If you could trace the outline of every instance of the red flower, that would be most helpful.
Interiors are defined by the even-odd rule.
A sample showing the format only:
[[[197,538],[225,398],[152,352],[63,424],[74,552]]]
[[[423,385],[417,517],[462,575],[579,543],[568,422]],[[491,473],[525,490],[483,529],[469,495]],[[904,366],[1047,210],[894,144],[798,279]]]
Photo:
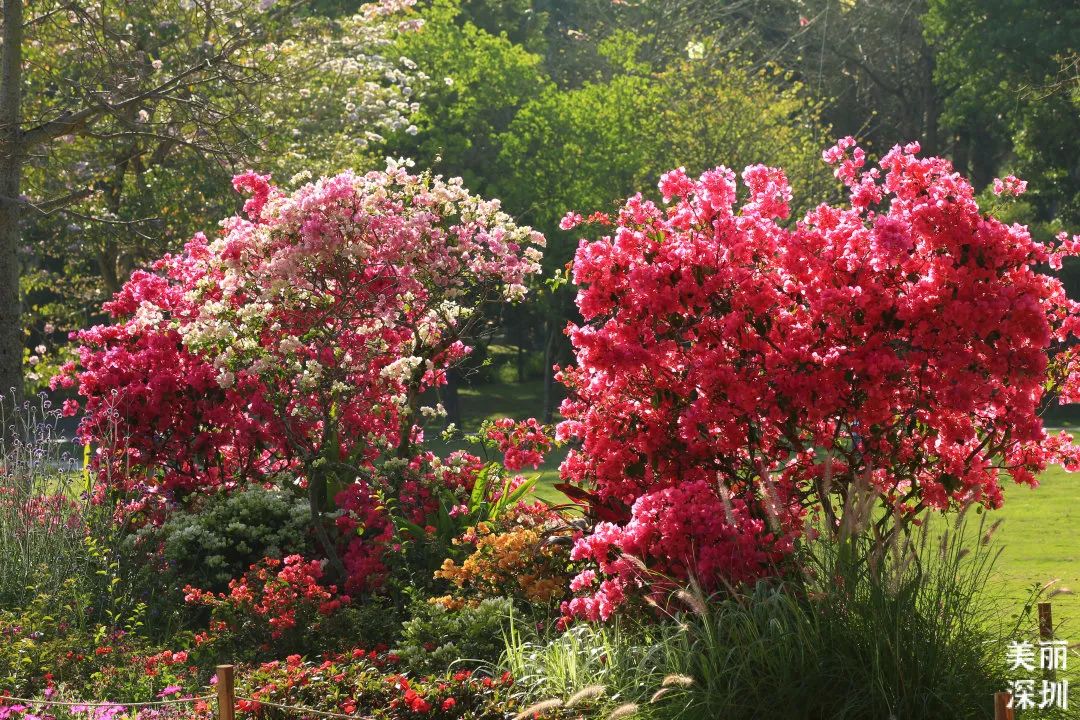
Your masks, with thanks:
[[[563,613],[593,619],[607,619],[631,594],[646,592],[659,602],[672,593],[652,578],[696,579],[707,592],[773,572],[789,558],[803,531],[806,507],[823,505],[818,490],[867,484],[902,519],[924,508],[944,510],[974,503],[994,509],[1003,503],[1002,479],[1031,485],[1049,463],[1080,468],[1080,452],[1068,435],[1048,436],[1039,412],[1049,398],[1071,403],[1080,396],[1080,306],[1068,299],[1060,281],[1039,269],[1080,253],[1080,235],[1043,246],[1026,228],[990,217],[977,205],[973,187],[943,158],[919,158],[917,143],[892,148],[874,169],[851,137],[822,153],[850,192],[846,205],[817,205],[796,223],[787,222],[793,195],[782,170],[756,165],[743,170],[746,200],[740,207],[736,173],[722,166],[691,179],[682,168],[664,174],[659,185],[667,208],[636,195],[625,202],[610,235],[580,244],[572,265],[582,323],[568,328],[577,363],[558,375],[569,390],[555,438],[577,443],[559,469],[564,479],[597,495],[598,503],[627,506],[626,516],[608,518],[575,543],[571,559],[590,565]],[[999,189],[1019,193],[1021,180],[1005,178]]]

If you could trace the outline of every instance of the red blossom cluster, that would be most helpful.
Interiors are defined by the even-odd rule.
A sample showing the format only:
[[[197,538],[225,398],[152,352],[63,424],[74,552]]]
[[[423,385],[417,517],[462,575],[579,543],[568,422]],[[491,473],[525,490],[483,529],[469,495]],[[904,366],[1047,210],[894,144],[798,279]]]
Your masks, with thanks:
[[[980,211],[969,183],[942,158],[919,158],[917,144],[893,148],[874,169],[850,137],[823,153],[851,194],[848,206],[819,205],[793,224],[787,221],[792,192],[781,170],[754,165],[741,173],[745,191],[738,192],[735,173],[721,166],[692,179],[681,169],[665,174],[660,183],[666,209],[637,195],[626,202],[610,235],[580,244],[572,267],[583,324],[568,328],[577,363],[560,376],[571,390],[556,437],[581,442],[561,466],[562,476],[632,508],[627,521],[601,523],[574,547],[574,557],[593,567],[574,582],[582,596],[567,604],[567,613],[604,619],[629,595],[651,584],[650,575],[697,579],[707,589],[769,573],[793,549],[809,508],[834,529],[850,489],[863,483],[876,492],[885,511],[902,520],[928,508],[943,511],[972,503],[1000,507],[1002,475],[1031,486],[1050,462],[1074,470],[1080,458],[1068,435],[1048,436],[1039,415],[1046,402],[1078,398],[1076,340],[1080,332],[1080,305],[1068,299],[1060,281],[1039,268],[1078,251],[1080,235],[1044,247],[1021,225],[1008,225]],[[1024,183],[1006,177],[1001,191],[1022,192]]]
[[[338,594],[336,585],[323,585],[319,582],[323,575],[322,563],[314,560],[306,561],[300,555],[292,555],[281,560],[274,558],[265,558],[252,566],[244,576],[230,580],[228,593],[214,593],[185,585],[185,603],[207,606],[237,622],[250,621],[265,623],[271,638],[277,639],[298,625],[298,616],[305,616],[304,627],[309,627],[318,615],[329,616],[351,601],[348,595]]]
[[[495,442],[499,451],[504,454],[503,464],[506,469],[516,471],[528,466],[536,469],[542,464],[545,454],[551,450],[552,442],[546,429],[534,417],[522,422],[507,418],[501,418],[493,421],[485,430],[486,439]]]
[[[326,656],[320,661],[306,661],[298,655],[289,656],[285,661],[265,663],[245,674],[238,692],[250,699],[238,700],[237,709],[243,715],[258,716],[265,708],[264,702],[320,708],[350,715],[376,715],[381,718],[410,718],[421,717],[442,718],[503,717],[514,709],[516,703],[510,695],[514,682],[508,672],[496,677],[476,674],[468,669],[442,675],[417,677],[408,676],[396,670],[399,659],[383,647],[372,650],[357,649],[350,652]]]

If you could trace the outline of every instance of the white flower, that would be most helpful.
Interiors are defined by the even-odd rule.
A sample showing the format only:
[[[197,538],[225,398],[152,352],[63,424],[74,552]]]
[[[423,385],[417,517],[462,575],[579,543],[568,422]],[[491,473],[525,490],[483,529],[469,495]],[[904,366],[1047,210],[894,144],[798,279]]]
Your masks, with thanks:
[[[405,382],[411,375],[415,369],[423,362],[422,358],[414,356],[407,356],[398,359],[384,367],[381,371],[381,375],[390,379]]]
[[[284,354],[290,354],[296,352],[302,347],[302,343],[294,336],[286,336],[279,341],[278,348]]]

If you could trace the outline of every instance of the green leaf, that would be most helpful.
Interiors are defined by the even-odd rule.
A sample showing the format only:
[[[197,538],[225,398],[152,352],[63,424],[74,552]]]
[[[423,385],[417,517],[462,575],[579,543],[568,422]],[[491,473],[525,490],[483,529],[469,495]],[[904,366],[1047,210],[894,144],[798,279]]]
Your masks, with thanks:
[[[485,500],[487,496],[487,491],[490,484],[491,475],[496,463],[490,462],[483,466],[476,478],[470,499],[470,512],[475,511]]]

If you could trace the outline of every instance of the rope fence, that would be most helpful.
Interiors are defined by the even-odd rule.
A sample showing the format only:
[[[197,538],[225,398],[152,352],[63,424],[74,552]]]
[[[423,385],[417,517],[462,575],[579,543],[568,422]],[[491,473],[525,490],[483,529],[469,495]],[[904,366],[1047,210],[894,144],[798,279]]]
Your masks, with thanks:
[[[236,699],[250,702],[265,706],[294,712],[300,714],[344,720],[375,720],[371,716],[365,716],[351,715],[318,710],[299,706],[284,705],[263,700],[259,700],[237,696]]]
[[[282,704],[260,699],[238,696],[235,691],[235,665],[218,665],[216,669],[216,693],[203,696],[140,702],[95,701],[69,701],[18,697],[0,692],[0,705],[21,704],[31,707],[64,707],[85,709],[102,708],[142,708],[184,705],[217,700],[217,720],[235,720],[236,704],[240,701],[283,710],[297,716],[329,718],[336,720],[375,720],[370,716],[352,715],[319,710],[307,707]]]
[[[107,707],[149,707],[190,704],[200,701],[213,700],[216,696],[210,695],[188,698],[141,702],[132,702],[100,701],[91,702],[81,701],[66,701],[15,697],[7,694],[0,694],[0,700],[5,703],[12,702],[30,705],[65,707],[82,707],[86,708]]]

